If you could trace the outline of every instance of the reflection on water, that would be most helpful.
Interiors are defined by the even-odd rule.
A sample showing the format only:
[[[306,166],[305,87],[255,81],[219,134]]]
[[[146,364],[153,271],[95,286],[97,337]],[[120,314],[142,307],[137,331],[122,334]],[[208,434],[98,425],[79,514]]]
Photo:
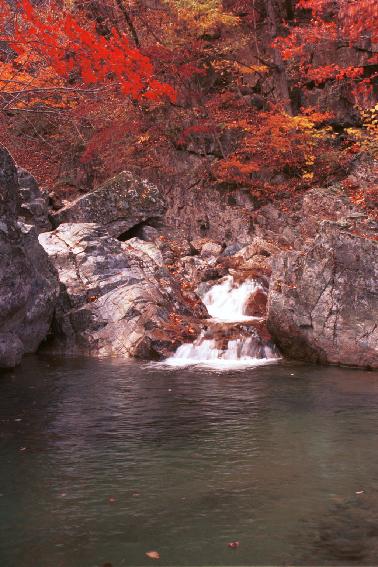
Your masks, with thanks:
[[[378,374],[359,371],[285,364],[224,371],[201,368],[170,368],[134,363],[82,360],[60,361],[55,359],[30,357],[16,371],[2,375],[0,382],[0,567],[95,567],[110,562],[114,567],[151,564],[144,552],[156,550],[161,554],[160,565],[376,565],[378,542]],[[240,541],[238,549],[229,549],[227,542]]]

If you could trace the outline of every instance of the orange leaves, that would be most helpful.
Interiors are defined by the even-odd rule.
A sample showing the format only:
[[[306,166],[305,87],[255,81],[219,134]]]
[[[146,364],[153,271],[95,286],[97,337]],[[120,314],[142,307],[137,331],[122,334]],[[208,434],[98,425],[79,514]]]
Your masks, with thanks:
[[[321,67],[313,68],[308,68],[307,75],[308,79],[313,80],[317,85],[321,84],[330,79],[335,79],[339,81],[346,79],[356,79],[362,76],[364,71],[362,67],[347,67],[341,68],[339,65],[333,64]]]
[[[239,183],[248,182],[251,174],[259,170],[260,168],[258,164],[252,161],[242,162],[243,156],[238,157],[239,152],[227,158],[223,159],[213,168],[218,181],[232,182]]]
[[[311,11],[311,19],[298,24],[299,19],[290,29],[287,36],[277,38],[274,43],[274,47],[279,49],[284,60],[289,62],[290,75],[302,85],[310,80],[319,85],[329,80],[335,80],[351,83],[353,87],[353,94],[366,93],[375,76],[363,78],[364,71],[362,67],[355,66],[343,67],[333,63],[313,68],[313,58],[315,51],[328,51],[331,45],[353,45],[363,42],[365,50],[378,41],[378,3],[371,0],[299,0],[296,8]]]
[[[156,80],[151,60],[137,49],[131,47],[128,38],[114,29],[110,37],[106,38],[97,34],[94,25],[87,22],[85,26],[69,13],[59,11],[38,13],[29,0],[21,0],[22,14],[18,15],[12,37],[5,38],[13,49],[19,54],[18,58],[11,61],[9,71],[0,64],[0,71],[6,74],[12,72],[20,77],[21,88],[27,84],[38,85],[41,81],[41,75],[49,70],[52,87],[56,86],[56,78],[60,77],[63,81],[69,81],[79,88],[106,85],[117,88],[124,94],[136,99],[158,100],[166,97],[173,101],[177,98],[174,89],[169,85]],[[19,58],[28,58],[22,63]]]
[[[328,132],[323,132],[321,125],[332,116],[328,113],[321,113],[309,108],[300,115],[296,116],[291,116],[277,108],[267,112],[261,112],[248,119],[240,119],[229,124],[230,129],[240,128],[242,135],[236,150],[230,155],[216,163],[213,167],[213,173],[218,182],[224,182],[241,184],[255,188],[264,185],[264,177],[268,179],[275,174],[281,174],[286,170],[293,176],[304,181],[313,181],[315,164],[315,155],[324,143]]]
[[[149,558],[154,560],[158,560],[160,559],[160,555],[159,552],[155,551],[150,551],[145,553],[145,555]]]

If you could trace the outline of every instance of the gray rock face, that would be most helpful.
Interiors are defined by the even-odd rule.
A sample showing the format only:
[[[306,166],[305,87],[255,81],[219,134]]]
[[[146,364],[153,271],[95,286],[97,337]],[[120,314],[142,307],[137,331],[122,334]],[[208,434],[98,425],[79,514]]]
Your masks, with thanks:
[[[19,363],[23,354],[35,352],[48,333],[59,290],[59,286],[56,273],[43,249],[39,244],[35,228],[18,221],[17,216],[21,205],[16,167],[9,153],[0,146],[0,367],[12,367]]]
[[[161,217],[164,211],[164,204],[156,186],[130,173],[124,171],[108,181],[94,192],[88,193],[54,214],[55,227],[62,223],[95,223],[104,227],[111,236],[119,236],[133,227],[151,218],[157,219]]]
[[[349,230],[346,222],[323,222],[318,235],[303,251],[292,251],[279,254],[274,258],[268,305],[268,327],[276,343],[284,354],[293,358],[316,362],[372,368],[378,368],[378,245],[373,232],[359,231],[353,228]]]
[[[38,233],[45,232],[53,229],[48,217],[48,197],[46,194],[42,193],[34,177],[28,172],[22,168],[18,167],[17,171],[21,203],[20,217],[23,219],[25,223],[33,225]]]
[[[154,244],[134,238],[126,242],[121,242],[109,236],[104,228],[92,223],[62,224],[53,232],[40,235],[40,242],[49,255],[57,270],[64,289],[54,323],[54,339],[49,348],[55,352],[101,356],[159,358],[170,340],[163,331],[173,318],[193,314],[184,301],[178,286],[164,267],[161,253]],[[206,313],[199,310],[194,314],[200,317]]]

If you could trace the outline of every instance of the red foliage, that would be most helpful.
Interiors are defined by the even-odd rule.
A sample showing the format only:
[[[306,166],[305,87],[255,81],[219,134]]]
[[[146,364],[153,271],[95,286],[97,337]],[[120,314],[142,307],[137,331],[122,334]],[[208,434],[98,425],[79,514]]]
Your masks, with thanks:
[[[11,37],[4,35],[3,39],[20,55],[32,55],[34,68],[48,65],[58,76],[78,87],[90,87],[102,85],[116,85],[124,95],[129,95],[135,99],[157,100],[166,96],[173,102],[176,98],[176,93],[170,85],[158,81],[154,75],[154,70],[151,60],[139,50],[131,46],[128,37],[113,28],[110,37],[106,38],[96,32],[95,26],[86,22],[86,26],[82,25],[77,18],[68,12],[61,11],[56,8],[40,15],[29,0],[21,0],[22,13],[14,20],[14,29]]]
[[[346,81],[354,86],[355,94],[371,90],[373,81],[377,78],[378,74],[373,72],[370,76],[363,78],[364,70],[361,66],[353,66],[343,67],[335,64],[331,64],[314,67],[312,61],[314,53],[323,45],[326,50],[328,45],[336,44],[350,46],[363,43],[364,49],[378,42],[378,3],[370,0],[307,0],[299,0],[296,9],[310,11],[310,19],[299,20],[290,28],[287,36],[275,39],[274,46],[280,50],[284,60],[290,62],[293,71],[293,64],[297,62],[297,78],[300,82],[313,81],[318,85],[329,80]],[[374,55],[366,62],[371,65],[376,64],[376,55]]]

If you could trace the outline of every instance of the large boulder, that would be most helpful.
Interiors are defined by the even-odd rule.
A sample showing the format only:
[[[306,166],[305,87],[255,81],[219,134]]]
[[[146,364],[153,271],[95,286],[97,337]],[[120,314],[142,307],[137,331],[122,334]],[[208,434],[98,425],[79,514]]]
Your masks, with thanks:
[[[48,333],[59,291],[59,285],[56,273],[49,260],[48,256],[38,242],[37,234],[34,228],[18,220],[18,215],[21,207],[20,190],[15,163],[6,149],[0,146],[0,367],[13,367],[19,363],[23,354],[35,352]]]
[[[158,219],[164,214],[164,204],[156,186],[143,179],[137,177],[132,173],[124,171],[108,181],[95,191],[80,197],[53,215],[54,226],[64,223],[95,223],[104,227],[111,236],[120,236],[135,226],[150,219]]]
[[[268,305],[268,327],[276,343],[282,352],[291,358],[315,362],[371,368],[378,368],[378,243],[376,239],[376,226],[369,222],[359,225],[351,221],[333,222],[326,221],[321,224],[318,236],[302,250],[281,253],[274,257]]]
[[[103,227],[92,223],[70,224],[61,224],[54,232],[40,234],[40,241],[57,269],[63,287],[60,305],[57,310],[53,328],[53,338],[49,348],[53,352],[84,355],[153,358],[159,358],[165,356],[185,339],[195,323],[190,323],[192,316],[197,319],[207,315],[205,308],[199,305],[192,305],[185,301],[178,285],[164,266],[162,254],[154,244],[135,238],[122,242],[110,236]]]
[[[41,191],[36,180],[29,172],[19,166],[17,169],[17,173],[21,203],[21,207],[19,215],[24,222],[28,224],[33,225],[38,233],[44,232],[52,230],[52,226],[49,219],[48,212],[48,195]]]

